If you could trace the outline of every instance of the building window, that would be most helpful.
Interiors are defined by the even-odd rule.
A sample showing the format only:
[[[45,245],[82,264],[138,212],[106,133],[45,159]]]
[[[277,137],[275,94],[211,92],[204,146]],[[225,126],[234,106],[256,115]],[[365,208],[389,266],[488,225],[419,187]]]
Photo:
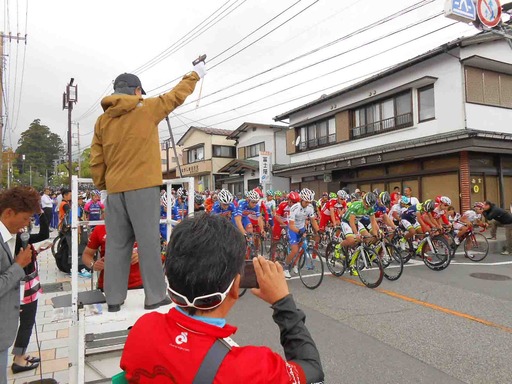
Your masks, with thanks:
[[[167,165],[167,159],[163,158],[162,160],[161,158],[161,164],[163,165]]]
[[[188,163],[191,163],[200,161],[204,160],[204,146],[200,146],[200,147],[193,148],[188,150],[188,156],[187,154]]]
[[[213,157],[235,158],[236,158],[236,148],[231,146],[213,145]]]
[[[434,87],[435,86],[432,85],[419,89],[418,90],[418,94],[419,116],[419,122],[430,120],[435,118],[435,110],[434,91]]]
[[[363,106],[357,109],[352,112],[352,121],[351,138],[354,139],[373,135],[388,131],[413,126],[411,89],[392,97],[369,104]]]
[[[165,142],[161,142],[160,144],[161,146],[161,150],[164,151],[168,148],[168,143],[164,141]]]
[[[469,67],[465,67],[465,73],[466,101],[469,103],[474,103],[508,108],[512,108],[512,75],[505,74],[477,68]]]
[[[298,150],[302,151],[328,145],[336,142],[336,133],[335,118],[328,118],[330,119],[321,120],[317,122],[298,128],[296,132],[299,138]]]
[[[265,143],[263,142],[252,145],[248,146],[247,145],[245,152],[245,159],[259,156],[259,152],[261,151],[265,151]]]

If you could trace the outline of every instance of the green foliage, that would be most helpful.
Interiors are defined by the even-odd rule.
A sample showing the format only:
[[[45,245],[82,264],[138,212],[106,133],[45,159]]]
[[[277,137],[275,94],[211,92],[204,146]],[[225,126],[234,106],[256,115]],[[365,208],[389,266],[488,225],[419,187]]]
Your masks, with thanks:
[[[47,170],[49,175],[52,175],[54,170],[54,162],[65,153],[63,141],[57,134],[51,132],[49,127],[41,124],[40,119],[35,119],[30,125],[28,129],[21,134],[21,138],[18,142],[16,165],[21,175],[24,183],[29,171],[31,165],[33,177],[33,184],[35,187],[34,178],[38,179],[41,174],[44,180],[45,173]]]

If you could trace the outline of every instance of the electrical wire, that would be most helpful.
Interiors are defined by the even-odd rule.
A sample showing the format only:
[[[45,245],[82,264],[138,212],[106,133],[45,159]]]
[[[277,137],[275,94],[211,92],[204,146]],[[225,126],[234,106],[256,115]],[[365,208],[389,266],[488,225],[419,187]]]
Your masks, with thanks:
[[[167,53],[156,61],[152,63],[148,66],[142,70],[141,70],[136,73],[141,73],[151,68],[165,59],[169,57],[183,47],[203,34],[215,25],[217,24],[232,13],[248,0],[244,0],[234,8],[230,10],[230,8],[234,6],[239,0],[237,0],[229,6],[218,15],[203,26],[201,26],[199,31],[193,33],[192,36],[185,36],[180,39],[184,41],[179,40],[174,44],[178,43],[178,47],[174,48],[172,51]],[[229,11],[229,12],[222,16],[225,12]],[[220,20],[215,20],[221,16]],[[168,50],[172,48],[172,46],[167,49]]]
[[[182,116],[185,114],[196,111],[198,109],[214,104],[239,95],[263,86],[313,67],[352,52],[399,33],[436,18],[443,14],[442,11],[431,16],[429,16],[417,22],[412,23],[408,25],[364,43],[352,48],[346,50],[329,57],[287,73],[237,92],[230,95],[199,106],[195,108],[180,113],[179,115]],[[303,84],[327,75],[329,75],[339,71],[347,67],[343,67],[326,73],[301,83]],[[190,104],[189,102],[184,105]]]
[[[182,39],[184,38],[188,38],[188,41],[181,41],[181,43],[179,38],[172,46],[166,49],[167,50],[173,46],[177,43],[183,44],[168,54],[165,58],[176,52],[187,44],[194,39],[198,37],[212,27],[217,24],[230,14],[233,12],[246,2],[248,0],[245,0],[237,6],[224,16],[206,29],[207,30],[200,31],[199,30],[200,34],[192,37],[192,40],[185,34]],[[77,122],[89,116],[99,108],[99,102],[108,92],[112,84],[109,84],[105,90],[101,95],[96,102],[91,105],[77,120]],[[136,69],[137,73],[139,74],[150,68],[144,69],[144,67],[150,62],[156,58],[153,58],[148,62]],[[216,13],[220,9],[231,0],[229,0],[213,13],[205,19],[206,20]],[[230,7],[236,4],[240,0],[236,0],[236,1],[224,11],[229,10]],[[191,32],[201,25],[204,21],[203,21],[190,31]],[[159,57],[165,50],[156,56]],[[155,62],[154,65],[155,65],[159,62]],[[209,25],[207,24],[201,28]],[[216,21],[214,19],[210,21]],[[218,16],[222,15],[222,13],[219,15]]]
[[[373,22],[359,29],[318,47],[305,53],[283,62],[249,77],[238,81],[216,91],[202,96],[202,100],[216,94],[241,84],[292,63],[336,44],[343,41],[381,25],[393,20],[410,12],[418,9],[437,0],[423,0],[394,13],[375,22]],[[180,79],[179,77],[170,81],[148,91],[148,94]],[[166,92],[171,88],[162,91]],[[191,102],[184,104],[187,105],[193,102]]]
[[[253,114],[261,112],[272,108],[278,106],[285,104],[291,101],[296,101],[303,98],[323,92],[334,87],[337,87],[341,85],[345,84],[351,80],[342,83],[312,92],[306,95],[277,104],[272,104],[271,106],[243,115],[230,119],[215,123],[216,124],[209,124],[208,127],[212,127],[216,125],[222,124],[233,120]],[[431,31],[427,33],[412,39],[404,43],[399,44],[391,48],[381,52],[376,55],[372,55],[366,58],[361,60],[362,61],[367,60],[376,56],[400,47],[411,42],[415,41],[457,24],[457,22],[453,22],[451,23]],[[202,118],[196,121],[200,122],[223,114],[235,111],[237,108],[231,108],[231,109]],[[243,106],[247,106],[261,100],[269,98],[268,96],[246,104]],[[175,129],[182,128],[183,125],[175,127]],[[358,62],[351,64],[354,65],[360,63]],[[161,130],[160,133],[165,132],[164,130]],[[381,72],[384,70],[380,70],[376,72]],[[177,131],[175,134],[179,134]]]

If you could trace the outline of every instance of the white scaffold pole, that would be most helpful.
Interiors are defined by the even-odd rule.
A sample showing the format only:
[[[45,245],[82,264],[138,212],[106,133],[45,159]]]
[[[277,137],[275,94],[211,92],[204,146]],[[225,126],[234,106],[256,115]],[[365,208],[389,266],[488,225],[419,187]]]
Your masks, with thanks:
[[[78,232],[79,228],[78,215],[78,178],[72,175],[72,183],[71,187],[72,191],[71,224],[71,254],[72,258],[71,277],[71,310],[72,314],[71,321],[71,332],[70,337],[72,345],[70,345],[69,374],[69,382],[72,384],[80,384],[84,383],[84,375],[83,346],[84,340],[80,340],[80,320],[78,304]]]

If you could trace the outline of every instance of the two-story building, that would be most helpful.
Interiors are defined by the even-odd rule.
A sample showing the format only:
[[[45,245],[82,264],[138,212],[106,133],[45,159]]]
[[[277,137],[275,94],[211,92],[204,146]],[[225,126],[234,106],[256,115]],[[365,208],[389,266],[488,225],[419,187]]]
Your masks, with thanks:
[[[201,192],[207,190],[213,190],[221,187],[220,179],[225,176],[220,170],[233,159],[236,158],[236,152],[235,141],[226,137],[233,131],[223,129],[199,127],[194,126],[189,128],[176,144],[178,146],[182,148],[182,158],[181,169],[183,177],[195,177],[195,189]]]
[[[282,125],[277,125],[259,124],[246,122],[228,135],[226,139],[235,140],[237,151],[237,158],[233,160],[223,167],[220,171],[230,175],[222,179],[222,186],[234,193],[247,191],[256,187],[260,184],[259,161],[259,152],[271,152],[271,168],[277,164],[289,164],[289,157],[284,149],[286,148],[286,135],[287,127]],[[266,189],[281,190],[289,191],[290,181],[288,177],[272,176],[269,183],[265,187]]]
[[[177,178],[177,166],[178,160],[181,165],[182,163],[182,148],[177,146],[176,147],[176,154],[169,139],[161,143],[161,159],[162,173],[163,179],[172,179]]]
[[[456,209],[468,209],[472,202],[488,199],[508,208],[512,200],[512,50],[503,38],[487,31],[474,36],[455,40],[393,67],[365,80],[274,117],[275,121],[289,120],[290,128],[287,132],[287,152],[290,156],[290,164],[274,166],[274,175],[291,178],[291,188],[309,187],[318,192],[325,190],[334,191],[344,186],[368,191],[376,189],[392,191],[395,186],[412,188],[413,194],[422,200],[442,194],[450,196]]]

